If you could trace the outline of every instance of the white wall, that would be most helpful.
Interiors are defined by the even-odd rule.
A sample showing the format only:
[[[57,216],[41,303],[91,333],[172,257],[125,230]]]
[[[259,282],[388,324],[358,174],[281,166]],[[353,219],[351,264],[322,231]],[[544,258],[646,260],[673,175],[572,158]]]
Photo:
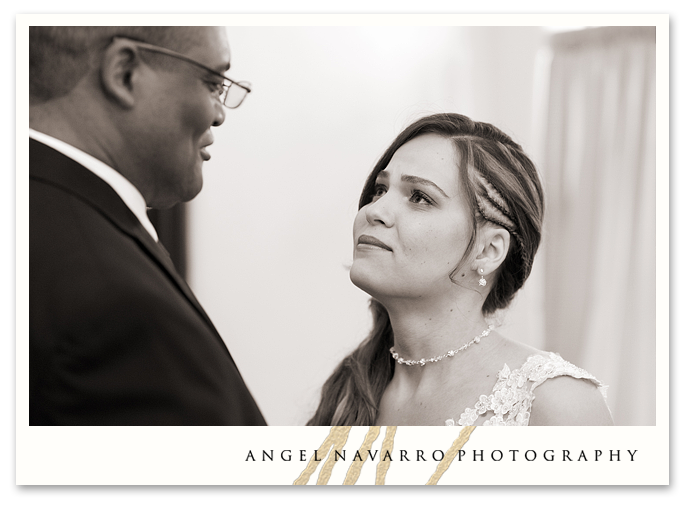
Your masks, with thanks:
[[[216,130],[211,161],[205,165],[205,188],[190,206],[190,283],[226,342],[270,425],[304,425],[316,406],[322,383],[340,360],[365,337],[370,325],[366,295],[349,283],[348,270],[352,248],[351,228],[362,184],[381,153],[404,126],[424,114],[452,111],[495,124],[511,135],[531,153],[533,60],[545,33],[538,27],[477,28],[345,27],[229,27],[228,32],[232,53],[231,78],[252,81],[254,90],[239,109],[228,112],[225,124]],[[540,293],[529,286],[506,319],[504,334],[538,346],[542,343]]]

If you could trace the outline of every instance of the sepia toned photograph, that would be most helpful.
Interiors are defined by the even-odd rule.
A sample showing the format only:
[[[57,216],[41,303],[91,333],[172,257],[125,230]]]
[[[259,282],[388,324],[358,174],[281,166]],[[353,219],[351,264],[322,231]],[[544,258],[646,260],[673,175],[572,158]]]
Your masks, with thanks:
[[[416,16],[402,20],[373,16],[360,23],[336,16],[324,20],[225,16],[222,27],[195,20],[189,24],[114,16],[112,25],[58,16],[25,16],[17,25],[28,41],[18,51],[18,90],[23,79],[28,107],[17,107],[18,227],[24,230],[26,258],[17,257],[18,310],[27,316],[17,327],[17,425],[32,456],[44,436],[112,433],[152,443],[164,435],[229,430],[233,464],[255,478],[229,477],[231,484],[265,484],[250,466],[272,466],[276,484],[331,483],[325,460],[347,461],[339,482],[358,481],[354,455],[378,447],[377,481],[388,472],[383,455],[390,455],[392,480],[407,483],[406,461],[419,450],[428,458],[415,464],[436,483],[484,447],[486,460],[508,462],[512,429],[473,430],[484,425],[560,427],[559,432],[531,433],[527,441],[546,443],[568,430],[622,443],[621,447],[562,448],[527,446],[522,453],[586,461],[639,462],[646,449],[626,445],[635,428],[661,429],[661,392],[667,399],[667,336],[657,331],[657,290],[668,269],[657,264],[657,228],[666,216],[657,213],[657,178],[669,170],[658,162],[662,144],[657,127],[661,112],[661,40],[667,17],[614,22],[596,17],[556,16],[552,24],[461,23]],[[25,483],[45,483],[47,467],[39,463]],[[600,472],[594,465],[583,482],[595,483]],[[438,426],[430,440],[419,434]]]
[[[528,424],[535,397],[538,425],[655,425],[655,369],[655,27],[581,27],[564,31],[542,27],[319,28],[91,27],[31,27],[30,32],[31,219],[30,423],[41,425],[357,425]],[[129,64],[164,78],[139,115],[131,97],[118,111],[113,91],[98,80],[109,48]],[[113,170],[114,184],[78,163],[82,152]],[[196,103],[185,83],[206,94]],[[74,171],[89,180],[70,184]]]

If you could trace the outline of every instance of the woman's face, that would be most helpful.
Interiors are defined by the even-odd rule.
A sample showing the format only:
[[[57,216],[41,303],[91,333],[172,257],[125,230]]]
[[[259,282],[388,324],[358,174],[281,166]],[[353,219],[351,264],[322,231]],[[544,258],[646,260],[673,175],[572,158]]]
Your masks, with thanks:
[[[389,164],[377,177],[375,194],[371,202],[360,209],[354,223],[354,259],[350,274],[354,284],[380,301],[392,298],[417,298],[440,294],[454,286],[449,277],[461,260],[472,236],[473,224],[467,202],[460,183],[458,153],[450,140],[433,134],[425,134],[411,140],[396,151]]]

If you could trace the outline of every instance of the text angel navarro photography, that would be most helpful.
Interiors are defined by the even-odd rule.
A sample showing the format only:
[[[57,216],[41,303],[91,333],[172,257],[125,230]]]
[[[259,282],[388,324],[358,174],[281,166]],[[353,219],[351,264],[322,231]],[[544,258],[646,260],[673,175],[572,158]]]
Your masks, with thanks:
[[[499,449],[489,450],[485,449],[473,450],[466,450],[460,449],[455,452],[454,459],[460,462],[481,462],[492,461],[531,462],[535,461],[560,462],[634,462],[637,457],[638,450],[602,449],[547,449],[537,450]],[[302,462],[313,461],[319,462],[328,460],[353,462],[378,461],[418,462],[431,461],[440,462],[445,458],[446,452],[442,450],[407,450],[403,449],[381,452],[377,449],[364,451],[335,450],[322,458],[318,456],[319,450],[270,450],[248,450],[244,462],[291,462],[295,460]]]

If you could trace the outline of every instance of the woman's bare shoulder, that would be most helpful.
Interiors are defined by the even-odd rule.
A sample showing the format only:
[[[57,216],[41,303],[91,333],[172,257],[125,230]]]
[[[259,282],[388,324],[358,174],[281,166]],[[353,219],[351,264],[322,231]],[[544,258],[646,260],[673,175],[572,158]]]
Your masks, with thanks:
[[[534,389],[535,400],[533,400],[529,425],[544,426],[598,426],[613,425],[613,420],[604,398],[597,385],[588,379],[582,379],[569,376],[560,376],[546,381]]]
[[[510,371],[521,370],[528,374],[532,372],[536,374],[535,367],[542,367],[546,375],[534,389],[535,398],[532,403],[529,425],[557,426],[584,425],[613,425],[613,420],[597,380],[588,373],[563,360],[557,355],[500,336],[496,348],[498,362],[506,363]],[[563,373],[554,377],[548,374],[544,364],[553,364],[558,369],[563,369]],[[572,376],[586,376],[581,378]]]
[[[510,370],[520,369],[526,362],[528,358],[537,355],[549,357],[550,353],[546,352],[525,344],[513,340],[505,337],[498,333],[495,348],[493,352],[496,363],[506,364]]]

